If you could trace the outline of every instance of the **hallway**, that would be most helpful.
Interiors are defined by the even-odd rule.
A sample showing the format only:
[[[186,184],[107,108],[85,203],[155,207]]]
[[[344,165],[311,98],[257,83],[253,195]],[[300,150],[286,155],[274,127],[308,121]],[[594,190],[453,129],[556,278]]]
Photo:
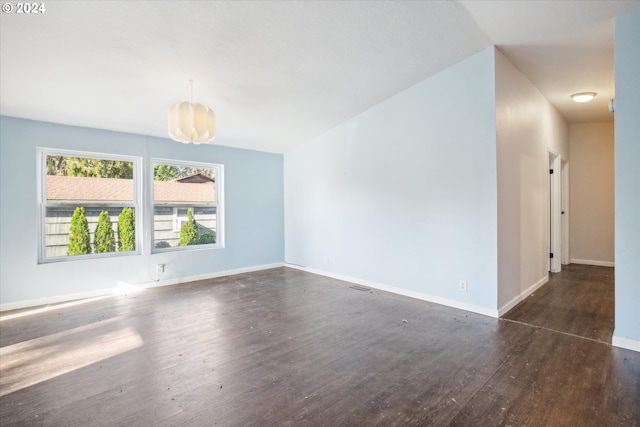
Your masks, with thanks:
[[[610,344],[614,328],[614,268],[575,264],[563,265],[561,273],[551,273],[549,282],[540,288],[504,316],[504,320],[536,326],[546,329]]]

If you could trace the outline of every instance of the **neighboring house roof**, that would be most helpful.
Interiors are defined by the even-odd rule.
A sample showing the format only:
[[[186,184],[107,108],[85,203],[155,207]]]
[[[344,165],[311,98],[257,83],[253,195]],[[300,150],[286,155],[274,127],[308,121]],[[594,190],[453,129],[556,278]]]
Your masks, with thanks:
[[[210,180],[205,182],[197,182],[193,183],[173,181],[154,181],[154,202],[214,202],[214,185]]]
[[[215,181],[211,178],[199,173],[196,174],[181,178],[175,180],[176,182],[185,183],[202,183],[213,182]]]
[[[94,178],[80,177],[58,176],[46,175],[46,194],[47,200],[57,200],[61,201],[80,200],[85,201],[89,200],[114,202],[119,201],[133,201],[133,180],[129,179]],[[163,203],[174,202],[214,202],[214,186],[208,177],[205,182],[154,181],[154,201]]]

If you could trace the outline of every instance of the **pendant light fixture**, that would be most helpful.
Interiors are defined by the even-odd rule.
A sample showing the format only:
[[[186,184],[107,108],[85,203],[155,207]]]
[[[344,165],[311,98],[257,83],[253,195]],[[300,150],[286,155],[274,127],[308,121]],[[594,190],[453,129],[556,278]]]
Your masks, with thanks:
[[[168,114],[168,133],[172,140],[184,143],[205,144],[210,142],[215,138],[216,122],[215,113],[208,107],[198,103],[193,103],[193,80],[190,80],[191,96],[190,102],[179,102],[169,107]]]

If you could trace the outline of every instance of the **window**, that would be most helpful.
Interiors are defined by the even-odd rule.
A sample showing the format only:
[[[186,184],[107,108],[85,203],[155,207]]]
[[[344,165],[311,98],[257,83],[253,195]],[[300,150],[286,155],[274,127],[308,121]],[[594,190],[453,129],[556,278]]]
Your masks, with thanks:
[[[174,228],[173,228],[175,232],[180,232],[182,225],[188,221],[188,212],[189,208],[182,208],[174,207],[173,210]]]
[[[139,213],[139,198],[141,192],[139,188],[140,160],[135,157],[57,150],[39,149],[39,194],[41,218],[41,233],[39,255],[39,262],[57,261],[81,258],[139,253],[139,231],[136,226]]]
[[[152,164],[153,175],[152,184],[153,217],[152,222],[153,252],[201,248],[222,247],[223,237],[222,219],[223,215],[221,191],[222,192],[223,166],[213,164],[153,159]]]

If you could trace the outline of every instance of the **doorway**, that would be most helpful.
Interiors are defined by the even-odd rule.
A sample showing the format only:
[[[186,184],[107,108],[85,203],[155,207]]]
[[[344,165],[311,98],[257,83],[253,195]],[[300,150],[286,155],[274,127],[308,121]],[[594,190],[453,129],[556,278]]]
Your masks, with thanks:
[[[566,187],[563,193],[563,177],[566,173],[561,157],[549,151],[549,184],[548,189],[549,223],[549,258],[548,271],[554,273],[560,272],[562,267],[562,260],[567,259],[562,250],[564,246],[562,242],[568,240],[563,237],[563,231],[566,232],[566,221],[563,221],[564,206],[566,208]]]

